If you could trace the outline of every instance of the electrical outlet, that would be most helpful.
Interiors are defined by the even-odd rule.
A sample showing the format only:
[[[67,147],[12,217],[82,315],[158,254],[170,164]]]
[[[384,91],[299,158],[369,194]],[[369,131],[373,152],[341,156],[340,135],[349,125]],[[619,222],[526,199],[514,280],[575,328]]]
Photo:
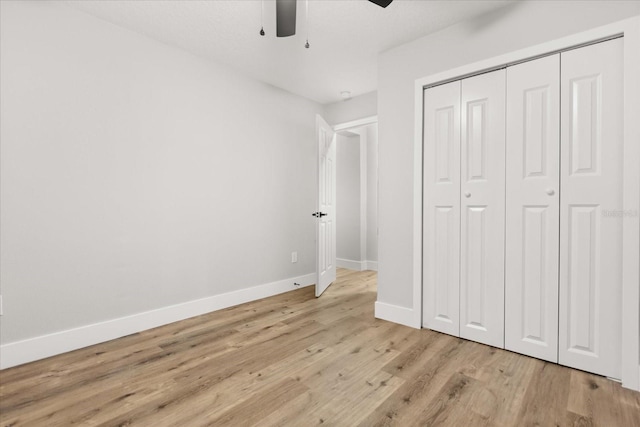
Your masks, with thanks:
[[[295,251],[291,253],[291,262],[293,263],[297,263],[298,259],[298,255],[297,251]]]

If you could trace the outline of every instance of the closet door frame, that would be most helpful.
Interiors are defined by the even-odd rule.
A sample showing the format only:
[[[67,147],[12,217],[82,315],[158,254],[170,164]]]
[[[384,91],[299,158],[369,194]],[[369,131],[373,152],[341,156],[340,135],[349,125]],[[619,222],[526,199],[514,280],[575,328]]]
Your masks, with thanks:
[[[624,131],[623,212],[621,220],[623,229],[622,282],[622,373],[621,378],[623,387],[640,391],[640,272],[638,264],[640,257],[640,172],[640,123],[637,119],[640,115],[640,16],[634,17],[520,50],[421,78],[415,80],[414,95],[414,181],[413,201],[413,302],[410,325],[420,329],[422,322],[422,190],[423,167],[422,163],[423,101],[424,89],[441,84],[566,50],[618,37],[624,37],[623,71],[624,77]],[[402,323],[408,324],[407,315],[403,313]]]

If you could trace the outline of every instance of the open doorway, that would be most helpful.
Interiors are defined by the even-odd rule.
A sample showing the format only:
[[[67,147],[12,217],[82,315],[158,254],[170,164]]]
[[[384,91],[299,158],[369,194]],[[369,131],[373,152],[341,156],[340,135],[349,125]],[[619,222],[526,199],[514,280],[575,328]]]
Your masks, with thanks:
[[[337,135],[336,140],[336,267],[359,271],[370,270],[377,271],[378,255],[378,154],[377,116],[334,126]]]

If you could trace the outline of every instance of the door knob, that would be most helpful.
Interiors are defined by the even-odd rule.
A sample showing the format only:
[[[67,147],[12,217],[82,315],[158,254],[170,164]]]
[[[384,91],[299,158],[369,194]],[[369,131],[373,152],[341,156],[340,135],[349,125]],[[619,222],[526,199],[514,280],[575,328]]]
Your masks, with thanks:
[[[551,196],[555,194],[555,191],[553,189],[549,188],[547,189],[546,190],[546,195],[547,193],[550,197]]]
[[[467,191],[464,193],[464,195],[467,199],[468,198],[471,196],[471,193]]]

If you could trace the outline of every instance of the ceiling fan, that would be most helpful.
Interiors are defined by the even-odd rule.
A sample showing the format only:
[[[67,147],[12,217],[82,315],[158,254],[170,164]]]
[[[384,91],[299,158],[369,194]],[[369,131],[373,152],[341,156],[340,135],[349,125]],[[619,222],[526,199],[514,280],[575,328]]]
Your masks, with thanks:
[[[276,0],[276,33],[277,37],[286,37],[295,35],[296,27],[296,8],[297,0]],[[381,7],[385,8],[394,0],[367,0]],[[263,32],[261,29],[261,35]]]

